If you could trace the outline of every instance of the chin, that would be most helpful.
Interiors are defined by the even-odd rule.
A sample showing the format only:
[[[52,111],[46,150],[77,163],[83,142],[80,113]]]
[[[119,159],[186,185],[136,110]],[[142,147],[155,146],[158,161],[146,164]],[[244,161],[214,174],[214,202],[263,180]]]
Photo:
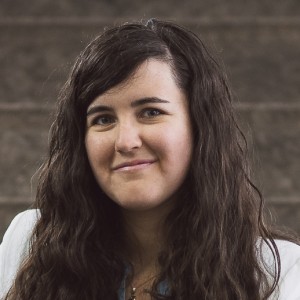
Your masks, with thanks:
[[[138,212],[147,211],[154,211],[157,209],[161,210],[165,207],[166,208],[172,206],[170,199],[162,199],[152,198],[145,200],[145,195],[144,197],[138,198],[133,199],[132,197],[129,199],[120,199],[116,202],[120,207],[122,209],[129,211],[134,211]]]
[[[159,204],[151,203],[146,203],[143,201],[132,201],[132,200],[128,203],[129,202],[123,203],[119,203],[120,208],[125,210],[132,211],[140,211],[138,212],[144,211],[151,210],[159,206]]]
[[[134,211],[140,211],[152,209],[160,205],[161,205],[162,200],[161,202],[160,199],[150,198],[150,199],[144,196],[146,195],[137,195],[136,193],[134,198],[131,196],[135,194],[130,194],[132,195],[127,197],[123,195],[123,197],[116,197],[115,200],[113,196],[111,199],[122,209]]]

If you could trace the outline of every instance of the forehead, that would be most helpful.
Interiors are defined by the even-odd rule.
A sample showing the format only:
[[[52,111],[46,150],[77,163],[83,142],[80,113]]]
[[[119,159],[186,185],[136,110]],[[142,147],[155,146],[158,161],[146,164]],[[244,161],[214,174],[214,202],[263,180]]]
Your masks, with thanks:
[[[176,83],[171,66],[166,62],[154,59],[150,59],[142,63],[128,79],[99,96],[91,103],[90,107],[97,104],[111,104],[114,102],[118,102],[126,100],[134,100],[147,97],[155,97],[165,99],[170,99],[177,100],[183,97],[183,92]]]

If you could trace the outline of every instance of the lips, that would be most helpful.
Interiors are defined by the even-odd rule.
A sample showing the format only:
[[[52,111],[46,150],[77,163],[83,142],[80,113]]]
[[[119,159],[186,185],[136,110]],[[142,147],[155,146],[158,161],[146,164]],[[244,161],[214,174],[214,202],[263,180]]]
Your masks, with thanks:
[[[134,160],[132,161],[121,163],[112,168],[113,171],[118,171],[125,170],[123,171],[129,170],[142,169],[140,168],[146,167],[150,165],[156,161],[157,160]]]

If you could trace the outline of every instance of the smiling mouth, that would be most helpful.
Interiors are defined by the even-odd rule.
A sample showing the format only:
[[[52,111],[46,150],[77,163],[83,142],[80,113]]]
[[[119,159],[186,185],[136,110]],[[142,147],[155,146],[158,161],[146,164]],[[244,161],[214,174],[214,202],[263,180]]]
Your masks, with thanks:
[[[132,171],[141,170],[151,165],[156,161],[153,160],[141,160],[137,161],[134,161],[120,164],[113,168],[112,170],[117,172],[128,171]]]

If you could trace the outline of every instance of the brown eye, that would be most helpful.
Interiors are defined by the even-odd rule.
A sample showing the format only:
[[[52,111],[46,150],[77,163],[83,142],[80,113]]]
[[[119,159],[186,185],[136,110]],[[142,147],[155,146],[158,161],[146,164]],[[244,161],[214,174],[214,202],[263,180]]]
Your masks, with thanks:
[[[115,122],[115,120],[112,116],[108,115],[97,116],[92,122],[92,125],[95,125],[106,126],[110,125]]]
[[[149,118],[153,118],[162,114],[162,111],[158,109],[147,109],[143,110],[141,114],[143,118],[144,117]]]

